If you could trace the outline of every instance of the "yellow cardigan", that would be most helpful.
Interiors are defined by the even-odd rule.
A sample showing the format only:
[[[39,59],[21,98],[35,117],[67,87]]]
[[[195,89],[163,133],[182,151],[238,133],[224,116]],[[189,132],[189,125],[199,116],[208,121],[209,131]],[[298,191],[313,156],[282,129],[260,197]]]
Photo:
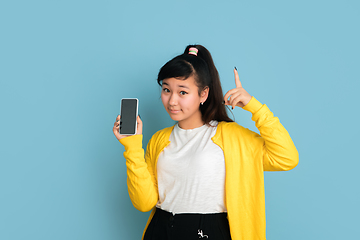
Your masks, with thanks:
[[[243,108],[252,113],[252,119],[259,131],[260,135],[233,122],[220,122],[215,135],[212,139],[214,143],[221,147],[224,153],[226,174],[225,183],[225,198],[232,240],[265,240],[265,200],[263,171],[281,171],[293,169],[298,163],[298,153],[287,131],[269,109],[254,98]],[[158,156],[170,142],[169,139],[173,126],[156,132],[149,141],[144,160],[144,151],[142,147],[142,135],[136,135],[124,138],[119,141],[125,146],[124,158],[126,158],[128,191],[132,202],[135,208],[144,212],[153,210],[145,227],[144,234],[155,212],[155,206],[158,200],[157,177],[156,167]]]

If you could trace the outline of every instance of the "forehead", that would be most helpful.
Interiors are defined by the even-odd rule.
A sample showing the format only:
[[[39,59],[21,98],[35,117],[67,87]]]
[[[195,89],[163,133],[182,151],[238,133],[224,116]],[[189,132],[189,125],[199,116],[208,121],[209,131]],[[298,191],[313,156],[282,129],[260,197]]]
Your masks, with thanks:
[[[193,87],[197,88],[197,85],[195,84],[195,80],[193,76],[190,76],[190,77],[186,79],[176,78],[168,78],[163,80],[162,83],[164,85],[166,85],[172,87],[182,87],[193,88]]]

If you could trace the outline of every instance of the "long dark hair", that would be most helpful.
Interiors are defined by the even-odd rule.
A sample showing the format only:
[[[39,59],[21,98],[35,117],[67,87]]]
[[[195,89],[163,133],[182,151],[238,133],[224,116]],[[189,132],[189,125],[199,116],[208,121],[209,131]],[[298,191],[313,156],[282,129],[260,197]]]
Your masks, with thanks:
[[[215,66],[210,52],[202,45],[188,45],[183,54],[177,56],[165,64],[160,70],[158,76],[157,81],[160,86],[162,85],[162,80],[169,78],[176,78],[184,80],[193,75],[199,90],[199,95],[207,86],[209,89],[208,99],[199,107],[202,115],[202,120],[207,124],[212,120],[231,122],[234,121],[228,117],[225,106],[223,103],[223,93],[218,72]],[[199,49],[197,55],[189,54],[189,48],[193,48]]]

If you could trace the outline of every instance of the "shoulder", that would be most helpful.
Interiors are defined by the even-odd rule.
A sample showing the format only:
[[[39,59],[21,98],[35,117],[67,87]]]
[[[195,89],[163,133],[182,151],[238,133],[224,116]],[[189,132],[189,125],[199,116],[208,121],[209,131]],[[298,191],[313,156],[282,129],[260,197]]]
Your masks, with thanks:
[[[227,122],[223,121],[218,123],[218,130],[222,132],[229,132],[238,131],[236,130],[242,131],[246,129],[247,128],[242,127],[242,126],[235,122]]]
[[[153,135],[150,140],[149,143],[152,144],[167,143],[169,140],[169,138],[174,127],[175,126],[170,126],[172,127],[169,127],[162,129],[158,131],[154,134]]]
[[[252,151],[254,148],[254,143],[258,142],[259,136],[258,134],[242,126],[235,122],[219,122],[216,134],[213,138],[214,143],[218,145],[223,147],[223,150],[235,147],[237,150],[240,146],[244,147],[241,149],[248,151],[248,150]]]
[[[241,136],[244,137],[256,134],[256,133],[242,126],[235,122],[227,122],[221,121],[223,122],[219,122],[217,132],[217,136],[224,135],[230,136],[235,135],[239,137]]]
[[[172,130],[174,126],[166,128],[165,128],[156,132],[151,138],[148,143],[147,148],[146,154],[153,157],[157,154],[162,151],[162,149],[168,145],[170,141],[169,140]]]
[[[167,135],[171,134],[172,130],[173,130],[174,126],[170,126],[172,127],[168,127],[160,130],[155,133],[152,137],[153,138],[162,138],[166,136]]]

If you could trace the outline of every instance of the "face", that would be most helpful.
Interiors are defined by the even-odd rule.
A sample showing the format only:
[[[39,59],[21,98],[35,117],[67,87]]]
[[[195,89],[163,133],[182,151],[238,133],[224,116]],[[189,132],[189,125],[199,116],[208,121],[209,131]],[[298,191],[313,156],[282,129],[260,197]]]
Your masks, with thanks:
[[[208,94],[208,88],[206,88],[199,94],[199,90],[196,84],[193,75],[185,80],[173,78],[164,79],[162,82],[162,89],[161,96],[162,102],[166,110],[170,116],[173,120],[178,121],[180,127],[184,129],[191,129],[202,126],[204,124],[201,118],[200,103],[206,101]]]

